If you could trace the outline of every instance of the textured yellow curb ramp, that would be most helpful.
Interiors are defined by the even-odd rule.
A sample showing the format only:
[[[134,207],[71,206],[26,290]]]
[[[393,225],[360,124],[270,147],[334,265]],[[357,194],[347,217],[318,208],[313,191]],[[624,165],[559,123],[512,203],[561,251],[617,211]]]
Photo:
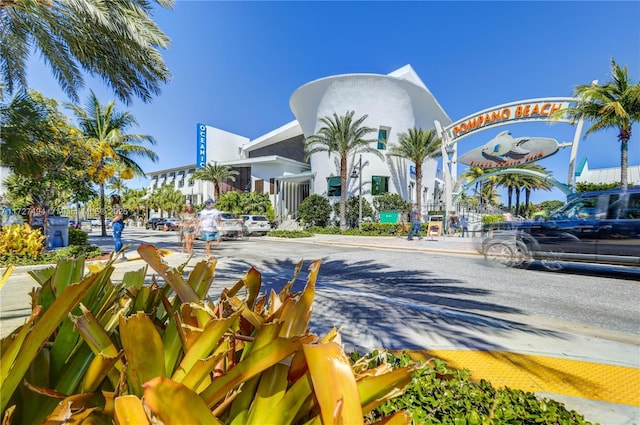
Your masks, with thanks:
[[[425,360],[436,358],[446,361],[448,367],[455,369],[469,369],[473,380],[478,381],[482,379],[489,381],[496,387],[507,387],[524,391],[552,393],[640,407],[640,369],[628,367],[540,356],[501,352],[468,351],[464,350],[434,350],[432,351],[410,351],[406,352],[415,360]]]

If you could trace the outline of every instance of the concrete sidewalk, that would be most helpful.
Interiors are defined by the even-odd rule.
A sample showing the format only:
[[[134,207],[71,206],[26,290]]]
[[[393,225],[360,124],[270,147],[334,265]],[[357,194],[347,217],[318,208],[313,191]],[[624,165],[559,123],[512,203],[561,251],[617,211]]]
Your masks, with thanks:
[[[537,317],[536,326],[552,329],[563,338],[550,338],[544,335],[513,331],[505,335],[499,332],[485,337],[496,342],[496,346],[508,347],[509,351],[477,351],[431,336],[424,344],[432,349],[414,353],[415,357],[424,358],[438,357],[446,360],[450,366],[471,369],[474,379],[488,379],[496,386],[506,386],[533,392],[564,403],[569,408],[583,414],[588,421],[609,425],[623,425],[640,424],[640,336],[609,332],[607,336],[573,324],[541,323]],[[316,235],[310,238],[285,240],[289,242],[320,244],[329,247],[335,245],[372,249],[415,251],[474,256],[478,255],[472,238],[438,237],[409,241],[405,238],[334,235]],[[11,279],[0,293],[2,306],[0,328],[3,337],[12,329],[21,324],[30,310],[25,284],[32,281],[24,267]],[[135,250],[140,243],[151,243],[161,248],[176,249],[178,237],[175,233],[132,231],[127,234],[126,243],[131,245],[128,255],[130,262],[116,263],[113,277],[116,281],[127,271],[139,269],[142,264]],[[89,238],[89,243],[100,246],[105,252],[113,251],[113,240],[109,237],[101,237],[96,229]],[[187,255],[176,253],[165,258],[168,264],[176,266],[186,261]],[[316,305],[313,310],[321,315],[332,315],[325,305]],[[284,241],[278,238],[264,237],[256,240]],[[21,306],[6,312],[5,305]],[[470,332],[465,329],[457,329],[459,333]],[[517,320],[533,320],[524,317]],[[10,300],[17,295],[20,299]],[[218,267],[225,266],[223,261]],[[154,274],[150,269],[148,275]]]

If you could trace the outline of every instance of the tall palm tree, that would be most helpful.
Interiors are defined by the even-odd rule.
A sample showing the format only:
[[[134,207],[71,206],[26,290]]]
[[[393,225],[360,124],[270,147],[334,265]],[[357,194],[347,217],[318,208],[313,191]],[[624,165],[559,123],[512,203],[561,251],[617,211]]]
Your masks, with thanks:
[[[159,51],[169,45],[170,40],[151,19],[155,4],[171,9],[174,0],[158,0],[150,1],[128,0],[105,2],[101,0],[36,0],[32,1],[0,0],[0,80],[11,93],[14,89],[27,87],[27,61],[33,50],[42,56],[63,89],[74,102],[78,101],[77,91],[84,86],[82,71],[104,80],[122,101],[129,103],[134,95],[147,102],[160,91],[160,84],[169,81],[170,74]]]
[[[130,134],[126,131],[138,123],[132,114],[128,112],[118,112],[113,101],[104,106],[100,104],[95,94],[92,90],[84,109],[76,105],[68,105],[75,113],[78,123],[87,143],[93,146],[92,158],[96,161],[94,165],[90,170],[100,188],[100,216],[102,231],[102,236],[106,236],[105,215],[105,181],[112,176],[118,166],[128,169],[135,175],[144,177],[144,172],[134,158],[139,157],[148,159],[154,162],[158,159],[157,153],[142,144],[146,142],[152,145],[156,143],[152,136],[140,134]]]
[[[408,133],[403,133],[399,135],[398,145],[393,145],[390,149],[388,155],[405,158],[413,162],[415,166],[416,180],[416,194],[415,198],[418,207],[418,211],[422,211],[422,171],[424,161],[429,158],[433,158],[441,156],[441,151],[440,149],[442,141],[437,135],[435,129],[425,130],[416,127],[408,129]]]
[[[621,68],[612,57],[611,62],[611,71],[613,80],[601,85],[594,84],[577,86],[574,91],[574,96],[578,99],[575,106],[557,111],[556,116],[561,116],[565,114],[575,122],[582,117],[592,122],[591,127],[585,132],[585,136],[593,132],[613,128],[618,129],[618,139],[621,145],[621,187],[626,190],[628,183],[628,143],[631,137],[632,123],[640,121],[640,83],[632,84],[629,79],[627,67]]]
[[[362,125],[369,115],[363,116],[354,120],[355,111],[347,111],[343,117],[334,112],[332,117],[327,116],[319,119],[323,125],[316,134],[310,136],[305,139],[305,147],[307,154],[307,159],[313,154],[326,151],[330,157],[333,153],[338,156],[341,181],[340,200],[340,230],[346,229],[346,203],[348,156],[360,153],[371,153],[383,159],[383,155],[375,148],[370,145],[378,140],[365,138],[367,135],[377,130]]]
[[[231,166],[218,164],[216,161],[212,163],[208,163],[203,167],[195,171],[190,178],[190,182],[193,182],[197,180],[212,182],[214,187],[214,195],[216,202],[219,198],[221,190],[220,186],[222,182],[229,180],[235,183],[236,179],[235,175],[239,175],[239,171],[233,169]]]
[[[531,192],[534,190],[544,190],[548,191],[552,189],[552,184],[547,180],[532,176],[525,175],[527,176],[523,176],[523,184],[522,188],[525,192],[525,200],[524,211],[528,213],[529,212],[530,198]],[[522,167],[524,168],[536,171],[547,174],[551,174],[546,168],[537,164],[526,164]]]

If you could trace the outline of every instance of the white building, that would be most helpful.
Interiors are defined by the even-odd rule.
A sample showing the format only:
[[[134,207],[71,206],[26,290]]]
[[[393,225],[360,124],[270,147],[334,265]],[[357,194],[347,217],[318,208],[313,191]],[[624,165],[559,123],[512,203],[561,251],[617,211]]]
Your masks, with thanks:
[[[594,169],[590,169],[586,158],[582,160],[575,173],[575,179],[576,183],[593,183],[598,184],[619,183],[621,178],[621,167],[614,167]],[[628,186],[640,186],[640,165],[636,165],[634,166],[628,166],[627,171],[628,169]]]
[[[278,217],[295,216],[300,203],[311,194],[325,195],[334,202],[339,200],[340,181],[337,155],[328,156],[327,152],[314,154],[307,161],[304,146],[304,138],[317,132],[321,128],[320,118],[334,114],[345,115],[347,111],[355,111],[355,117],[369,115],[363,125],[377,129],[377,147],[384,155],[390,146],[397,143],[399,135],[412,127],[433,128],[435,119],[446,125],[452,122],[409,64],[387,75],[371,74],[350,74],[333,76],[310,82],[297,89],[290,98],[290,106],[297,119],[253,140],[202,124],[197,125],[197,166],[213,162],[231,166],[239,172],[235,183],[229,182],[227,189],[269,193]],[[380,159],[372,154],[363,154],[362,194],[371,203],[373,196],[389,192],[399,194],[405,199],[415,202],[415,175],[409,161],[396,158]],[[214,195],[212,185],[199,182],[190,186],[187,179],[196,169],[191,165],[147,174],[151,181],[148,188],[151,192],[163,184],[173,184],[197,204]],[[436,159],[430,159],[423,164],[423,181],[421,190],[423,201],[431,200],[439,196]],[[348,197],[359,193],[359,179],[351,179],[347,184]],[[349,160],[349,175],[359,159],[355,156]]]

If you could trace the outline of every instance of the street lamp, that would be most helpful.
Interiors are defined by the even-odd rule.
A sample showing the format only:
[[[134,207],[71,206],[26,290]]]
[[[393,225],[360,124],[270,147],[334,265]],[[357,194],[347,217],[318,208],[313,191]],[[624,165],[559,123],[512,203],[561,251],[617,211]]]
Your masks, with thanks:
[[[355,167],[350,177],[353,178],[359,178],[359,213],[358,226],[359,230],[362,230],[362,173],[362,156],[360,154],[358,164],[358,171],[357,173]]]

